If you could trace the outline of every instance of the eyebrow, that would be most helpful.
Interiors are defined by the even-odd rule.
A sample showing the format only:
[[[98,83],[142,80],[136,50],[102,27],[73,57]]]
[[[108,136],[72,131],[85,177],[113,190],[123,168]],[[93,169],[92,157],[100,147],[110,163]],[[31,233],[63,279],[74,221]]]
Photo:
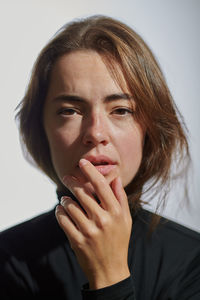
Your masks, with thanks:
[[[65,102],[79,102],[81,103],[86,102],[86,99],[76,95],[68,95],[62,94],[64,95],[60,95],[54,98],[53,101],[60,102],[64,101]],[[103,102],[109,102],[123,99],[126,100],[133,100],[133,96],[130,95],[126,93],[117,93],[109,95],[104,98]]]

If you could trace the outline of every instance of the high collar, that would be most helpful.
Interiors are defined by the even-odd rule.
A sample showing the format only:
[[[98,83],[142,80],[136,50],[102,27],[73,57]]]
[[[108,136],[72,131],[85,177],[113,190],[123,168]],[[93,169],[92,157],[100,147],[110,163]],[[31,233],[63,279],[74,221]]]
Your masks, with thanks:
[[[64,196],[68,196],[74,200],[77,201],[77,200],[74,195],[70,192],[71,191],[67,189],[64,191],[60,191],[56,190],[57,197],[60,204],[60,202],[62,197]]]
[[[60,191],[56,190],[57,197],[60,204],[61,199],[63,196],[67,196],[71,198],[73,200],[77,202],[82,207],[77,199],[70,191],[71,190],[66,189],[65,191]],[[129,198],[129,205],[131,213],[133,220],[134,220],[136,216],[141,209],[142,208],[141,204],[137,205],[134,205]],[[99,202],[98,198],[97,200],[96,198],[97,202]]]

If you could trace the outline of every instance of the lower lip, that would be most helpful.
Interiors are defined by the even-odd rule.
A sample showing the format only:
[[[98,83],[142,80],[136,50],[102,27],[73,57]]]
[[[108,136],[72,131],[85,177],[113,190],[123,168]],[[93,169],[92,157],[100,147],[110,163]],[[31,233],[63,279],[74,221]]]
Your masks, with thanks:
[[[96,165],[95,167],[101,174],[105,176],[105,175],[109,174],[109,172],[116,168],[116,165]]]

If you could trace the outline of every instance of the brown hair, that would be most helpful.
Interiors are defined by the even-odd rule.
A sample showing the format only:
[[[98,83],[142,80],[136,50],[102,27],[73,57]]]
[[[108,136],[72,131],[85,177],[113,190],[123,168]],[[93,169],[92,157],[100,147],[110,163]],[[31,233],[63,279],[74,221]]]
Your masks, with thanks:
[[[126,188],[128,195],[132,195],[132,202],[135,208],[141,201],[141,196],[144,191],[144,184],[150,181],[150,187],[146,190],[154,190],[153,195],[159,191],[163,190],[162,199],[163,203],[166,195],[167,188],[172,178],[172,162],[176,162],[178,167],[181,161],[186,162],[185,157],[189,162],[189,154],[188,145],[184,130],[184,122],[174,103],[165,81],[164,77],[151,51],[139,35],[126,25],[118,21],[108,17],[102,16],[93,16],[88,18],[75,21],[64,26],[52,39],[41,52],[34,66],[31,79],[24,97],[18,108],[17,118],[20,124],[20,130],[22,141],[26,148],[38,167],[50,177],[57,185],[59,191],[63,190],[64,188],[55,171],[52,163],[48,144],[43,125],[43,107],[48,87],[50,73],[55,60],[62,55],[77,50],[93,50],[97,52],[102,56],[115,78],[119,81],[117,77],[116,63],[121,69],[130,91],[133,96],[136,103],[136,117],[146,132],[143,151],[143,158],[139,169],[134,179]]]

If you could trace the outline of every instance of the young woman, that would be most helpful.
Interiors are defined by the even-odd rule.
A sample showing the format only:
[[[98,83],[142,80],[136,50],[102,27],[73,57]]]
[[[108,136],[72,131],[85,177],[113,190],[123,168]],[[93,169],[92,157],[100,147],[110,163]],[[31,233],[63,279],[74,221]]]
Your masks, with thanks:
[[[27,91],[19,106],[18,117],[22,142],[38,167],[49,176],[56,185],[59,204],[56,209],[2,232],[0,238],[0,291],[1,299],[45,299],[49,296],[53,299],[102,299],[106,300],[141,299],[191,299],[195,300],[200,299],[200,237],[197,233],[142,209],[142,200],[147,192],[152,191],[150,198],[159,193],[162,204],[166,200],[174,170],[180,173],[180,165],[185,170],[190,159],[187,140],[185,136],[182,119],[173,101],[157,62],[144,41],[131,29],[117,20],[102,16],[96,16],[71,23],[63,27],[41,52],[35,64]]]

